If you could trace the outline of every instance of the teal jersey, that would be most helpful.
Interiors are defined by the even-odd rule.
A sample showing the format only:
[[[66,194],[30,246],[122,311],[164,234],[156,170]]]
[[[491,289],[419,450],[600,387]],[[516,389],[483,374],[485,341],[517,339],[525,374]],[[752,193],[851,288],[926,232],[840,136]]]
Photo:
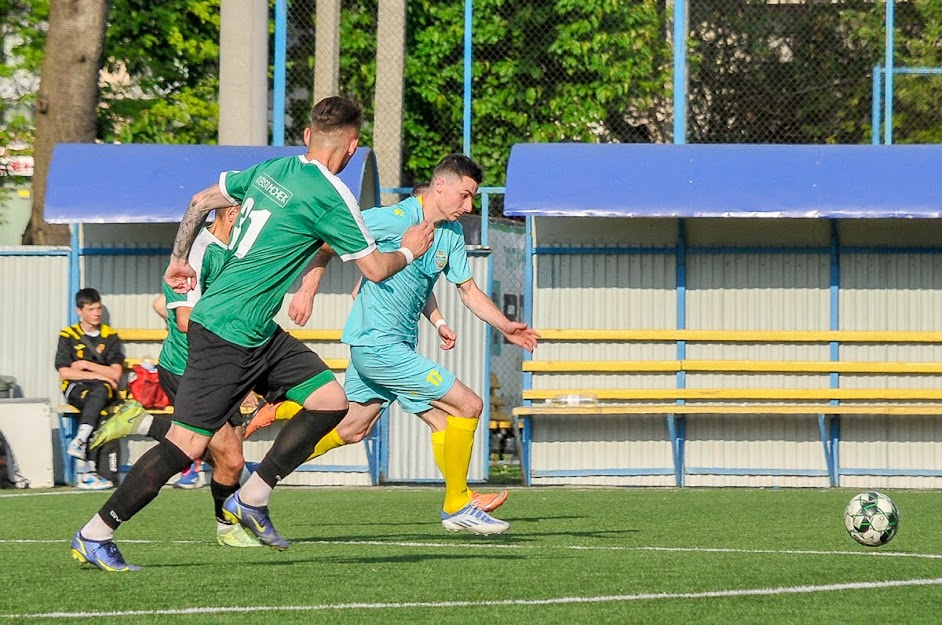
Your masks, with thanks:
[[[269,160],[244,171],[221,173],[219,184],[221,191],[234,205],[241,204],[240,216],[232,234],[225,266],[194,308],[191,319],[231,343],[250,348],[262,345],[273,335],[277,327],[273,320],[283,303],[284,296],[318,249],[326,242],[346,261],[369,255],[376,246],[365,225],[353,195],[341,180],[319,163],[297,156]]]
[[[177,309],[181,307],[193,308],[209,285],[219,274],[227,256],[226,245],[212,234],[208,229],[203,229],[198,235],[187,258],[189,263],[197,273],[197,280],[194,289],[185,294],[176,293],[166,282],[162,282],[163,292],[166,299],[168,334],[162,345],[158,363],[165,369],[177,375],[183,375],[188,357],[188,343],[187,336],[177,328]]]
[[[436,225],[433,243],[429,250],[401,271],[378,283],[364,280],[344,328],[342,342],[354,346],[373,346],[404,342],[413,347],[417,344],[418,326],[422,311],[438,277],[442,272],[451,283],[460,284],[473,278],[467,257],[463,229],[459,223],[443,222]],[[400,247],[402,235],[410,226],[418,224],[423,220],[422,206],[418,198],[409,198],[397,205],[370,209],[363,212],[365,222],[381,251],[394,251]]]

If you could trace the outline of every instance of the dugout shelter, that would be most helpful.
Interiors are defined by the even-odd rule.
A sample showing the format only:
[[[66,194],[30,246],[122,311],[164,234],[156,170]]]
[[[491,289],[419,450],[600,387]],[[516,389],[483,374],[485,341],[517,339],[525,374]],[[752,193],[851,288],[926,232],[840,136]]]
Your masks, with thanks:
[[[526,219],[525,316],[545,336],[534,356],[523,364],[525,403],[515,411],[522,423],[524,477],[530,484],[761,486],[942,487],[942,317],[942,186],[938,185],[942,146],[663,145],[563,143],[515,145],[508,166],[504,214]]]

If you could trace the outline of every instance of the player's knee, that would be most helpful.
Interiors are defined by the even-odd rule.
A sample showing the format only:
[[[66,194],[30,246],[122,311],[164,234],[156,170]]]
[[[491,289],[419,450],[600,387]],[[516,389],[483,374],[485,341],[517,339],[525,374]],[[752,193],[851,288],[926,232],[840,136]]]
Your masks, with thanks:
[[[343,427],[343,424],[342,424],[337,427],[337,435],[347,444],[351,444],[360,442],[366,438],[370,431],[369,427]]]
[[[462,407],[464,411],[463,416],[470,418],[479,418],[483,411],[483,401],[477,394],[471,393],[464,401]]]

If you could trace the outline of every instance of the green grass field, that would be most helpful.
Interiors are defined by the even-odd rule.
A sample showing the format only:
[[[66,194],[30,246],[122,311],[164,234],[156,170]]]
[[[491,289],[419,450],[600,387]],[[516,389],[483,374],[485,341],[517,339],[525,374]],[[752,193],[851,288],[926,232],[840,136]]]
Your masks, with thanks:
[[[437,518],[441,489],[396,487],[351,489],[279,489],[272,500],[273,517],[281,533],[294,542],[286,553],[262,549],[225,549],[214,545],[210,492],[165,489],[154,503],[119,531],[118,542],[128,560],[145,568],[141,573],[105,574],[69,559],[68,540],[108,495],[65,490],[0,493],[0,560],[5,574],[0,597],[0,622],[47,623],[271,624],[350,623],[761,623],[942,623],[942,536],[938,527],[941,492],[888,491],[901,510],[901,529],[893,543],[878,549],[866,549],[851,541],[842,526],[842,511],[853,490],[636,489],[516,489],[498,515],[513,524],[508,534],[489,538],[443,532]]]

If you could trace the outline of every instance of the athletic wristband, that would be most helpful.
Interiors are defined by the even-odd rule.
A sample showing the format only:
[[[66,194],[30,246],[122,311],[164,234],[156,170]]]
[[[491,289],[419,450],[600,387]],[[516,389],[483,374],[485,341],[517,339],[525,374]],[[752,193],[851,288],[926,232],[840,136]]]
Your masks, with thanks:
[[[447,322],[442,318],[433,323],[436,329],[440,329],[442,326],[447,325]]]
[[[411,264],[414,260],[414,255],[410,249],[406,247],[400,247],[397,251],[401,253],[405,257],[407,266]]]

